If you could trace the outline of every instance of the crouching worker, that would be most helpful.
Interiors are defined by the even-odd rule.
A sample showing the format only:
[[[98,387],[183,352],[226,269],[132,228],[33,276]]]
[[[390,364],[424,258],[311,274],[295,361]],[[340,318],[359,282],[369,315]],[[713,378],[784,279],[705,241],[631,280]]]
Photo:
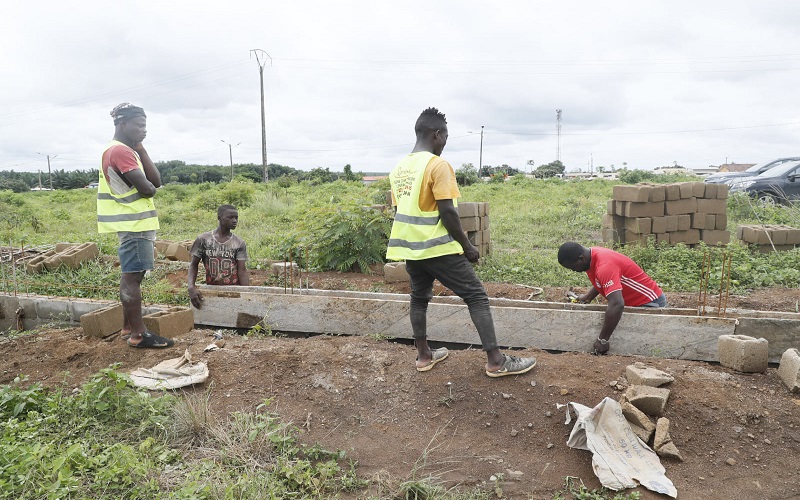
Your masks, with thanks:
[[[207,285],[250,285],[249,275],[246,267],[247,251],[245,242],[231,231],[238,226],[238,211],[233,205],[221,205],[217,212],[219,224],[217,228],[212,231],[201,234],[195,240],[191,249],[192,258],[188,272],[188,292],[192,305],[197,308],[201,308],[203,299],[202,295],[195,286],[198,272],[198,264],[202,261],[205,271]]]
[[[600,294],[606,298],[608,303],[602,328],[593,346],[592,354],[606,354],[610,346],[610,337],[621,319],[624,307],[667,307],[666,297],[656,282],[649,276],[630,258],[622,254],[603,247],[585,247],[575,242],[566,242],[558,249],[558,261],[561,266],[577,272],[586,272],[592,286],[588,292],[577,296],[578,302],[589,303]]]

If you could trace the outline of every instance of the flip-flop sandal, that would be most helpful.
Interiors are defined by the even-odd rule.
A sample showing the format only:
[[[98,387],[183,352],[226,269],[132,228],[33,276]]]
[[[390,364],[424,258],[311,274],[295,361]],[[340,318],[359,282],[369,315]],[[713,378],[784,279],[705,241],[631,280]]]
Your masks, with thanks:
[[[148,331],[145,331],[142,336],[142,340],[136,344],[131,344],[130,337],[127,341],[129,346],[135,348],[165,348],[172,347],[175,342],[171,339],[165,338]]]
[[[430,370],[439,362],[447,358],[449,354],[448,349],[444,347],[432,350],[432,358],[430,362],[422,367],[418,366],[415,368],[419,372],[425,372]]]

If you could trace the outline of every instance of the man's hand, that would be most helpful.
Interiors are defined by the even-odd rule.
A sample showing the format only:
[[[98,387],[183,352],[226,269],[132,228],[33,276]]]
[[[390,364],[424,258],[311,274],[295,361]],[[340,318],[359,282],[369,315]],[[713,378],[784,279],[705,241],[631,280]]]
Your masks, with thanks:
[[[201,293],[197,289],[193,287],[188,289],[188,293],[190,298],[191,303],[195,308],[200,309],[204,300]]]
[[[464,247],[464,254],[468,261],[472,263],[478,262],[479,258],[480,258],[480,254],[476,247],[470,244],[468,247]]]
[[[595,298],[593,297],[589,297],[590,293],[585,293],[587,294],[583,294],[577,295],[576,299],[579,303],[586,304],[590,302]]]
[[[597,355],[602,355],[607,353],[610,347],[610,341],[606,340],[604,341],[599,338],[593,343],[593,349],[590,353]]]

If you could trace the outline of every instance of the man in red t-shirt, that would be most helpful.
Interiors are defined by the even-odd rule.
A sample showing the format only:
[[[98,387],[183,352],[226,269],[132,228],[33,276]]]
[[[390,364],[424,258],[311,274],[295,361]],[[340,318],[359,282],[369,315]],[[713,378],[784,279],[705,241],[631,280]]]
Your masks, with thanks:
[[[558,261],[560,265],[577,272],[586,272],[593,287],[586,293],[578,296],[577,300],[582,303],[589,303],[600,294],[606,298],[608,303],[602,328],[598,337],[593,346],[593,354],[605,354],[609,349],[610,343],[609,339],[620,320],[625,306],[634,307],[666,307],[666,298],[657,283],[651,278],[630,258],[622,254],[603,247],[594,247],[588,248],[574,242],[566,242],[558,249]]]

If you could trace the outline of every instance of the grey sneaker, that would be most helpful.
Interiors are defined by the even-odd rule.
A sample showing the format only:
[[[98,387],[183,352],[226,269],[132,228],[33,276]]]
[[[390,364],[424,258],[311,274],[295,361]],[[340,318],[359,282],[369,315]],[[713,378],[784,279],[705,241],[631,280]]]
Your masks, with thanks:
[[[536,359],[533,357],[527,358],[523,358],[511,355],[504,355],[505,361],[500,369],[493,371],[486,371],[486,374],[490,377],[498,377],[523,374],[533,369],[536,364]]]

